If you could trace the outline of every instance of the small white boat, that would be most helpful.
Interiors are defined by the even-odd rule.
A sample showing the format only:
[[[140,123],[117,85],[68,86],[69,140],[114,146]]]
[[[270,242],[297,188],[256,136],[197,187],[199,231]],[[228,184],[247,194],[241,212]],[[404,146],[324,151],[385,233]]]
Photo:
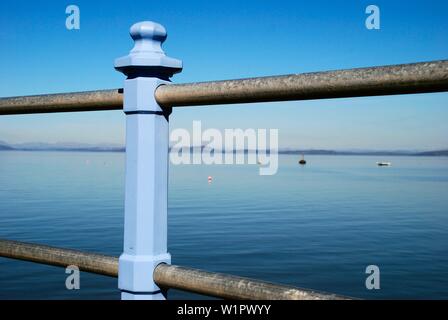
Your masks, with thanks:
[[[375,163],[379,166],[391,166],[392,165],[391,162],[377,162]]]

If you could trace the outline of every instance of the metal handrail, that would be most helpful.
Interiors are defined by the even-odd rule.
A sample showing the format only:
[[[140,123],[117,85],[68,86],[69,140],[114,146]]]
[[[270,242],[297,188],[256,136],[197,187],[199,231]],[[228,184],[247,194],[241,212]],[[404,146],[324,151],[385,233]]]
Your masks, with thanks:
[[[157,102],[163,106],[185,106],[265,102],[353,97],[421,93],[448,91],[448,60],[377,67],[351,69],[281,76],[265,77],[223,81],[161,86],[157,89],[155,94]]]
[[[87,111],[97,111],[118,110],[123,108],[123,97],[121,89],[113,89],[111,90],[106,90],[79,92],[38,95],[0,98],[0,115],[28,114],[41,113],[72,112]]]
[[[162,85],[156,89],[155,96],[156,100],[161,106],[170,107],[263,102],[318,99],[387,95],[426,93],[448,91],[448,60],[397,65],[289,75],[232,80],[183,84]],[[0,115],[61,112],[92,111],[113,110],[122,109],[123,99],[119,89],[84,92],[0,98]]]
[[[155,283],[163,288],[171,288],[216,297],[230,299],[273,300],[344,300],[349,298],[333,294],[319,292],[311,290],[282,285],[230,275],[165,264],[160,264],[155,268],[153,276]],[[114,277],[118,277],[118,258],[95,253],[91,253],[70,249],[66,249],[50,246],[16,241],[0,239],[0,256],[15,259],[62,267],[74,265],[82,271]]]
[[[83,252],[81,251],[50,246],[17,241],[0,239],[0,256],[8,258],[33,262],[43,264],[64,267],[71,265],[75,265],[82,271],[114,277],[118,277],[118,258],[99,254]]]

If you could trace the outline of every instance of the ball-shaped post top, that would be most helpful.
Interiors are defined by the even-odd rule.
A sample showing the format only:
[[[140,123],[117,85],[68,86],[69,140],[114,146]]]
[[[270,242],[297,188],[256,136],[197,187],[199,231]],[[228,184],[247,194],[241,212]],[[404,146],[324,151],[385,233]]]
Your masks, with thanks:
[[[166,56],[161,46],[166,39],[167,35],[166,29],[161,25],[157,23],[149,21],[144,21],[134,24],[130,29],[130,34],[135,43],[134,47],[127,56],[119,58],[115,60],[115,68],[129,77],[147,76],[148,77],[157,77],[163,79],[167,79],[182,70],[182,61],[172,58]]]
[[[167,36],[166,30],[163,26],[159,24],[154,22],[144,21],[145,22],[140,22],[133,25],[130,29],[130,34],[133,40],[137,41],[141,39],[154,40],[154,42],[159,41],[160,44],[164,42]]]

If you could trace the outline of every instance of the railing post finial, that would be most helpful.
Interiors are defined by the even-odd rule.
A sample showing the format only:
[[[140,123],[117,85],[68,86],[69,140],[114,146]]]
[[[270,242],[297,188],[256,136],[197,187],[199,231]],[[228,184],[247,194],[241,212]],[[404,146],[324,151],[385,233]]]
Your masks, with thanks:
[[[150,21],[144,21],[134,24],[130,29],[130,34],[135,43],[134,48],[130,51],[129,55],[116,59],[115,64],[115,69],[123,73],[129,77],[142,76],[151,76],[167,80],[174,74],[182,71],[182,61],[166,56],[161,46],[166,39],[167,33],[164,27],[157,23]]]
[[[159,263],[171,263],[171,257],[167,250],[167,206],[168,184],[168,158],[169,134],[168,117],[172,108],[162,108],[156,101],[154,95],[158,86],[169,83],[169,79],[173,74],[182,71],[182,62],[166,56],[160,46],[166,38],[166,32],[163,26],[153,22],[145,21],[134,24],[130,29],[130,33],[135,42],[135,46],[127,56],[115,60],[115,68],[127,76],[124,87],[123,109],[126,115],[126,164],[124,246],[123,252],[119,259],[119,287],[122,292],[122,299],[147,299],[154,300],[165,299],[166,295],[153,281],[153,271]]]

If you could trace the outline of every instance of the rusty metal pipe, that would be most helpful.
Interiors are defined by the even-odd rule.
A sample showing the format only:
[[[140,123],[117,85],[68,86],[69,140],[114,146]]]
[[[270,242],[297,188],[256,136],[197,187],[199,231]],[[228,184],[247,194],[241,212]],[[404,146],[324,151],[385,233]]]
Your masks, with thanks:
[[[66,267],[70,265],[76,265],[80,270],[92,273],[100,274],[108,276],[117,277],[118,275],[118,260],[117,258],[100,254],[89,253],[76,250],[59,248],[51,246],[8,240],[0,239],[0,256],[3,257],[27,261],[62,267]]]
[[[311,290],[301,289],[289,286],[279,285],[261,281],[224,274],[205,271],[172,265],[159,264],[154,271],[154,280],[160,287],[177,289],[199,294],[207,295],[221,298],[234,299],[271,300],[275,299],[282,300],[312,300],[335,299],[347,299],[333,294],[315,292]],[[78,250],[66,249],[49,246],[9,240],[0,240],[0,257],[15,259],[62,267],[66,267],[70,265],[76,265],[80,270],[92,273],[114,277],[118,277],[118,258],[99,254],[83,252]]]
[[[156,92],[156,99],[161,106],[186,106],[245,103],[336,98],[423,93],[448,91],[448,60],[439,61],[379,67],[364,68],[312,73],[222,81],[160,86]]]
[[[257,280],[225,274],[205,271],[172,265],[161,264],[156,267],[154,274],[154,280],[159,286],[187,291],[204,295],[227,299],[256,300],[343,300],[348,298],[327,293],[318,292],[306,289],[302,289],[295,287],[275,284]]]
[[[184,84],[161,85],[155,92],[157,102],[161,105],[174,107],[185,106],[243,103],[338,98],[439,92],[448,91],[448,60],[386,66],[279,76]],[[116,89],[85,92],[4,98],[0,98],[0,115],[36,113],[112,110],[122,109],[122,95]]]
[[[122,109],[123,101],[121,89],[115,89],[111,90],[104,90],[69,93],[53,94],[0,98],[0,115],[28,114],[39,113],[71,112],[86,111],[94,111],[117,110]]]

